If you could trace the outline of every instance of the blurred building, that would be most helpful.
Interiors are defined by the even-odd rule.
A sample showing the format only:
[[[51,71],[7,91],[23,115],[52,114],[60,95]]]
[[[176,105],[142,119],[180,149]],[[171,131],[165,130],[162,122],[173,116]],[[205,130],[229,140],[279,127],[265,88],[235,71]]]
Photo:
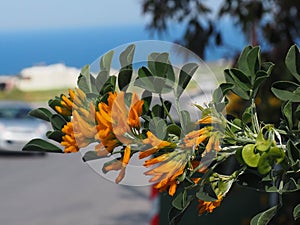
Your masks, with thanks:
[[[72,67],[68,67],[63,64],[54,64],[48,65],[35,66],[23,69],[17,77],[19,78],[15,82],[15,87],[22,91],[37,91],[44,90],[57,89],[74,88],[76,85],[77,78],[80,73],[79,69]]]

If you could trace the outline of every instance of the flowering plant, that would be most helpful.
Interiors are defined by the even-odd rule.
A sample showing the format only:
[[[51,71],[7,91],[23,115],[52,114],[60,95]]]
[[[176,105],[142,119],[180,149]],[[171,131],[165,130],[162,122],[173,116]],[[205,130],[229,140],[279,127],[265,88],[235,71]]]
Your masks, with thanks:
[[[49,101],[49,105],[54,111],[39,107],[29,113],[33,116],[51,122],[53,130],[47,132],[47,137],[59,143],[63,148],[41,139],[32,140],[24,146],[23,151],[37,151],[63,153],[74,153],[84,148],[83,161],[106,159],[102,169],[103,173],[118,172],[114,182],[119,183],[126,177],[126,169],[134,156],[138,155],[138,160],[143,160],[143,166],[147,168],[144,174],[150,176],[150,182],[154,183],[154,187],[173,196],[172,207],[169,216],[170,224],[177,224],[192,202],[197,201],[199,214],[209,213],[219,206],[234,183],[268,192],[278,193],[278,204],[254,217],[251,221],[251,225],[263,225],[268,223],[282,205],[282,195],[288,192],[294,192],[300,189],[299,169],[300,163],[300,53],[297,46],[292,46],[287,54],[285,63],[294,80],[275,82],[272,87],[273,94],[282,101],[282,116],[280,125],[266,124],[258,119],[255,100],[261,85],[270,76],[274,65],[270,62],[261,62],[259,47],[246,47],[241,54],[237,63],[237,68],[227,69],[224,72],[226,80],[213,92],[211,101],[205,105],[194,104],[200,116],[193,122],[189,111],[181,109],[179,101],[187,89],[193,77],[197,75],[198,63],[189,63],[176,70],[172,65],[167,52],[149,54],[146,66],[141,66],[135,70],[132,64],[135,50],[135,45],[129,45],[119,56],[121,67],[116,77],[110,69],[114,51],[107,52],[100,60],[100,72],[93,76],[88,65],[83,68],[78,78],[78,87]],[[227,95],[230,91],[249,103],[241,118],[228,117],[225,113],[228,100]],[[229,173],[223,174],[217,168],[221,165],[225,165],[230,160],[235,159],[235,165]],[[293,212],[295,220],[300,217],[300,205],[296,205]],[[170,101],[165,97],[171,94],[175,101]]]

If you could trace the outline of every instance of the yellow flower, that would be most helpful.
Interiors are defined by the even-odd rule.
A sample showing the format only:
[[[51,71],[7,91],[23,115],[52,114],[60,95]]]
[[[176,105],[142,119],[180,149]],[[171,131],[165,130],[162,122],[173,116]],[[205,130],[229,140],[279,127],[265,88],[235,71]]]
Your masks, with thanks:
[[[144,145],[145,144],[149,144],[153,146],[153,147],[139,153],[139,158],[141,159],[149,156],[155,153],[161,149],[167,147],[169,147],[173,144],[169,142],[161,140],[155,136],[152,132],[148,131],[147,134],[147,138],[143,140]]]
[[[211,213],[216,208],[220,206],[222,199],[222,195],[219,195],[217,200],[215,201],[209,202],[198,199],[200,200],[198,200],[199,204],[198,206],[199,214],[203,214],[207,212]]]
[[[173,151],[145,161],[144,166],[148,167],[152,165],[159,164],[158,166],[150,170],[145,172],[145,175],[149,175],[154,176],[148,182],[158,182],[153,186],[160,190],[165,190],[169,187],[169,195],[173,196],[176,191],[177,183],[177,179],[184,171],[187,163],[190,157],[190,152],[187,150],[176,149],[178,150]]]

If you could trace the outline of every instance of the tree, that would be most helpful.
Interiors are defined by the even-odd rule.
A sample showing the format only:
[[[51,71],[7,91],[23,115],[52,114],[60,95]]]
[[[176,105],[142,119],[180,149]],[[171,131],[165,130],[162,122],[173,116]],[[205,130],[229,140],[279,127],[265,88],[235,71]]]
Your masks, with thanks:
[[[218,28],[220,23],[224,18],[229,17],[234,21],[236,25],[241,27],[244,34],[248,39],[250,45],[257,45],[266,42],[269,47],[267,52],[273,52],[278,57],[286,54],[281,54],[282,52],[286,53],[287,49],[296,41],[300,34],[300,2],[291,0],[218,0],[214,1],[196,0],[181,0],[177,1],[169,0],[142,0],[142,10],[144,14],[150,16],[150,21],[146,26],[151,30],[163,32],[168,30],[174,22],[185,27],[184,33],[178,42],[193,51],[201,57],[204,57],[204,51],[212,39],[216,45],[222,45],[223,35]]]

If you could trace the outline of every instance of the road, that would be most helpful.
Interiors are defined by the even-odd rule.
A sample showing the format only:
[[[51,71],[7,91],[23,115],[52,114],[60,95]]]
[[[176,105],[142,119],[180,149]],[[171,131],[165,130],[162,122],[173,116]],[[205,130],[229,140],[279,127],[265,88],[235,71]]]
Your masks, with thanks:
[[[149,199],[150,187],[130,187],[121,185],[117,185],[105,179],[98,175],[85,163],[81,161],[81,154],[62,155],[58,154],[49,154],[44,157],[37,156],[11,155],[0,153],[0,224],[3,225],[130,225],[134,224],[143,225],[149,225],[149,214],[151,207]]]

